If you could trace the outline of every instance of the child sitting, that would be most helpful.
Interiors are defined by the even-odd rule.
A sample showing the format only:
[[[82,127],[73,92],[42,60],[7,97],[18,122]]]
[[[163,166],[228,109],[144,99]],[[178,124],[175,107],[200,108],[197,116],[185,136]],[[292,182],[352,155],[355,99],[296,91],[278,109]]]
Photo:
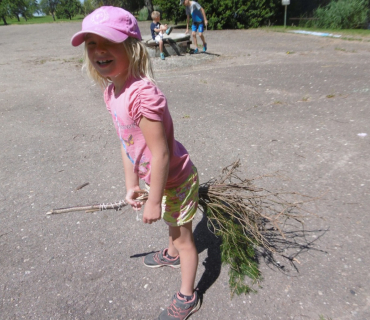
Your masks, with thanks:
[[[160,13],[157,11],[153,11],[151,15],[153,22],[152,22],[150,27],[152,36],[152,39],[156,41],[157,44],[159,44],[160,54],[161,59],[164,60],[165,58],[163,50],[163,38],[164,32],[168,35],[170,34],[173,28],[172,27],[168,27],[167,24],[163,25],[160,22]]]

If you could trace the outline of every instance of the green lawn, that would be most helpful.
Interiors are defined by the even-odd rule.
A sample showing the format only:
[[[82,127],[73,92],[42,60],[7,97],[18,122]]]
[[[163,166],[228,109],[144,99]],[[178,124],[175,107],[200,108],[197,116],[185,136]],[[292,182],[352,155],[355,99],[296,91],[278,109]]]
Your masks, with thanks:
[[[19,23],[16,18],[7,18],[6,20],[9,26],[10,25],[19,25],[30,24],[51,23],[68,22],[75,21],[80,22],[83,20],[84,16],[82,15],[78,15],[72,18],[72,20],[66,19],[57,19],[57,17],[55,22],[50,14],[50,15],[46,16],[38,16],[31,19],[30,20],[29,18],[27,22],[24,18],[20,18],[20,19]],[[0,26],[4,26],[4,24],[2,20],[0,20]]]

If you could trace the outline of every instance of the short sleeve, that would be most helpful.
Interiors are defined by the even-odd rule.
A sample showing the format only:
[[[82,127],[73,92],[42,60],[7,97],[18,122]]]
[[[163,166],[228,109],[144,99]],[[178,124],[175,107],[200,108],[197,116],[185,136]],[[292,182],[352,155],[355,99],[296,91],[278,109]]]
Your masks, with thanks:
[[[151,120],[158,121],[162,121],[164,112],[167,106],[167,102],[165,97],[155,85],[148,81],[143,81],[143,80],[135,83],[129,96],[129,115],[134,121],[138,126],[140,121],[143,116]]]

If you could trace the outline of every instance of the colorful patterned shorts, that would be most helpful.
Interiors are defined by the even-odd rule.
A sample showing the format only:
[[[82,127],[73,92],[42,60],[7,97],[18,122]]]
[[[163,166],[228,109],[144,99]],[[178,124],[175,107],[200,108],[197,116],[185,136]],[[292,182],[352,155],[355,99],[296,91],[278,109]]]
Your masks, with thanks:
[[[199,193],[198,194],[199,184],[199,180],[197,170],[193,165],[191,173],[185,182],[179,186],[174,188],[164,190],[164,195],[162,199],[162,217],[166,224],[170,226],[181,226],[191,221],[194,217],[198,207]]]

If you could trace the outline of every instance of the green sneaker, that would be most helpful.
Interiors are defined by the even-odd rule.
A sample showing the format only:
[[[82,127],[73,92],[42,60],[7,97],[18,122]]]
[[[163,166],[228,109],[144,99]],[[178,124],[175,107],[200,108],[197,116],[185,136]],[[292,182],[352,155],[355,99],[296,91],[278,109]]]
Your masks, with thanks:
[[[163,60],[165,60],[165,56],[163,52],[161,53],[160,54],[160,58]]]
[[[173,259],[171,259],[167,257],[167,253],[168,249],[164,249],[162,250],[157,252],[151,253],[146,256],[145,256],[143,261],[145,266],[152,268],[156,268],[164,266],[168,266],[174,268],[180,268],[180,256],[178,256]]]
[[[193,298],[189,301],[185,301],[187,300],[181,298],[177,292],[174,296],[171,305],[159,315],[158,320],[185,320],[189,318],[193,313],[197,312],[200,308],[200,300],[198,297],[197,291],[194,291]]]

